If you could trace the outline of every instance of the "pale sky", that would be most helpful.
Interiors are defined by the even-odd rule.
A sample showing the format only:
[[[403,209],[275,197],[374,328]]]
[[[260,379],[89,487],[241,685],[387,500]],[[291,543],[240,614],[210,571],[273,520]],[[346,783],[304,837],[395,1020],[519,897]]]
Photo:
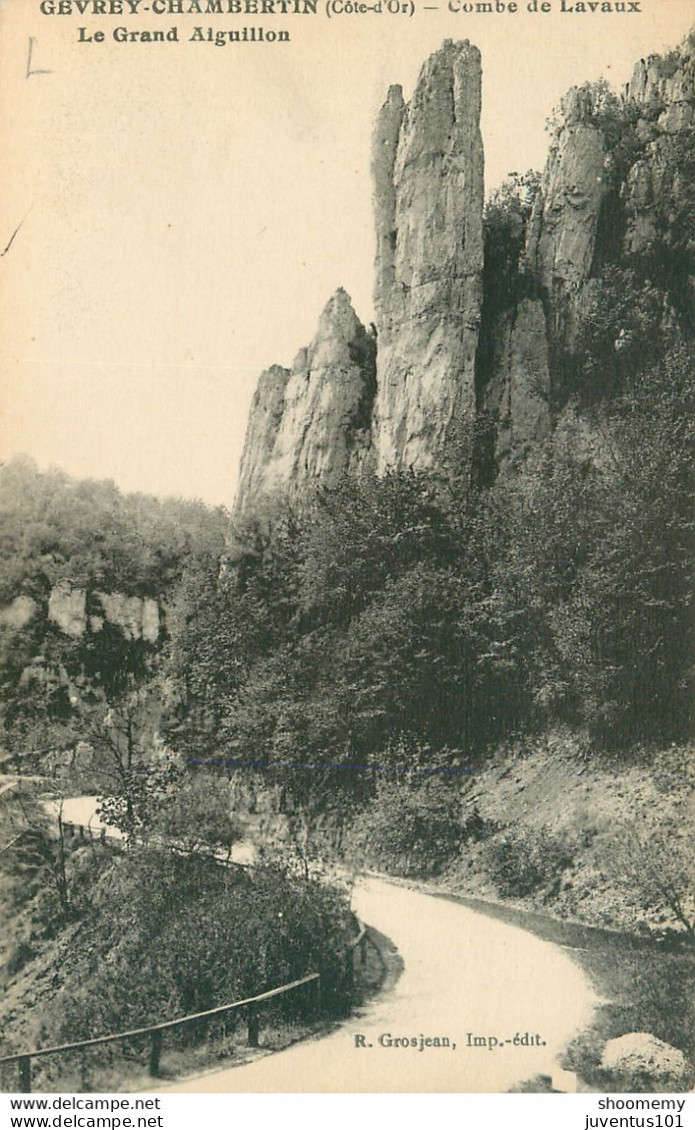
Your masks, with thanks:
[[[569,86],[604,76],[616,84],[626,82],[636,59],[679,43],[693,21],[693,0],[642,0],[640,15],[561,13],[558,0],[549,14],[516,13],[467,15],[446,10],[424,11],[417,0],[414,17],[370,14],[326,17],[324,0],[317,16],[159,16],[143,11],[136,17],[42,15],[37,0],[0,0],[0,117],[4,163],[11,179],[0,204],[0,251],[22,224],[0,263],[0,459],[20,450],[76,476],[112,478],[123,488],[232,504],[249,403],[260,370],[272,363],[288,364],[314,334],[321,309],[338,286],[346,287],[362,320],[370,321],[374,250],[368,154],[373,120],[390,84],[401,83],[408,98],[422,63],[447,38],[472,40],[483,53],[483,131],[488,191],[510,171],[543,166],[546,150],[545,120]],[[274,45],[189,43],[195,25],[225,29],[248,26],[290,30],[292,43]],[[112,27],[179,29],[179,44],[114,43]],[[106,31],[105,43],[78,43],[78,27]]]

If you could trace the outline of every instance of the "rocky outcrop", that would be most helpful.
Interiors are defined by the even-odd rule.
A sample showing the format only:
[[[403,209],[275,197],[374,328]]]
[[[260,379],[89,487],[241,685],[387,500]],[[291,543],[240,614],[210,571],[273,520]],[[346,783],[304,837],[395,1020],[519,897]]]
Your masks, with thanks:
[[[316,335],[309,346],[299,351],[290,371],[275,367],[264,374],[252,405],[237,498],[237,510],[244,511],[258,497],[280,491],[292,493],[315,481],[331,484],[347,472],[362,473],[371,469],[371,418],[375,384],[375,340],[358,319],[346,291],[339,289],[323,310]]]
[[[377,468],[428,468],[442,457],[447,445],[465,438],[472,426],[475,409],[474,371],[482,302],[483,232],[483,150],[479,125],[481,105],[481,63],[479,51],[468,43],[447,43],[425,63],[409,106],[404,105],[399,87],[391,88],[375,129],[372,165],[374,179],[377,244],[375,305],[378,340],[375,442]]]
[[[517,307],[500,318],[495,333],[497,352],[493,377],[486,389],[484,407],[496,423],[495,457],[498,468],[509,465],[510,457],[522,455],[532,443],[550,432],[550,373],[548,344],[544,311],[540,300],[524,299]]]
[[[667,172],[667,161],[662,162],[655,146],[650,160],[640,160],[631,169],[623,190],[626,214],[628,218],[624,240],[624,249],[627,255],[638,255],[648,251],[655,245],[658,237],[658,214],[657,201],[662,194],[664,178]]]
[[[19,631],[31,621],[38,611],[38,603],[27,595],[19,595],[10,604],[0,608],[0,626],[8,628],[14,631]]]
[[[375,268],[375,303],[378,310],[383,300],[390,294],[396,275],[396,253],[397,241],[396,216],[397,198],[394,173],[400,133],[406,109],[401,86],[396,85],[389,88],[388,96],[378,116],[372,139],[372,157],[371,168],[375,206],[374,213],[376,245]]]
[[[607,331],[612,317],[614,359],[602,356],[601,365],[620,374],[620,360],[638,332],[644,332],[653,351],[658,339],[677,340],[681,331],[695,320],[695,239],[692,232],[695,213],[692,158],[695,115],[695,32],[681,46],[664,57],[654,56],[639,62],[621,98],[600,84],[590,84],[570,92],[561,105],[560,120],[528,229],[522,268],[533,292],[541,296],[545,308],[552,375],[564,383],[563,396],[573,393],[572,381],[583,363],[582,350],[593,340],[597,322]],[[634,366],[640,358],[631,357],[621,364]],[[633,297],[621,303],[621,291]],[[597,294],[604,307],[597,311]]]
[[[480,129],[481,59],[474,45],[447,41],[424,65],[409,104],[398,86],[392,86],[375,124],[372,155],[376,241],[375,282],[375,335],[364,330],[343,290],[336,294],[322,314],[317,336],[288,369],[276,366],[263,373],[252,405],[236,507],[247,512],[264,496],[282,491],[294,495],[318,479],[329,484],[344,475],[456,465],[457,473],[474,470],[473,481],[489,482],[560,422],[567,402],[613,394],[626,374],[653,360],[659,341],[675,341],[695,323],[695,203],[692,162],[695,115],[695,32],[679,50],[640,62],[621,98],[600,82],[573,89],[562,102],[547,164],[529,217],[522,195],[501,195],[495,219],[487,221],[488,259],[484,265],[483,153]],[[532,192],[534,177],[519,180],[525,191]]]
[[[377,247],[375,301],[378,340],[360,324],[344,291],[338,291],[323,312],[314,342],[299,353],[290,370],[274,367],[262,374],[251,409],[236,504],[237,513],[250,510],[260,498],[284,491],[293,494],[318,479],[329,484],[344,475],[407,468],[424,469],[442,460],[448,448],[465,443],[469,459],[475,411],[475,364],[482,304],[483,231],[483,152],[479,125],[481,104],[481,61],[477,47],[449,41],[425,63],[410,104],[405,104],[400,86],[391,88],[375,128],[372,163]]]
[[[243,509],[252,500],[262,494],[266,484],[268,468],[273,456],[275,441],[282,421],[285,404],[285,391],[290,375],[290,370],[275,364],[261,374],[255,391],[250,410],[237,490],[237,509]]]
[[[682,1051],[668,1044],[649,1033],[641,1032],[632,1032],[606,1042],[600,1066],[608,1072],[628,1090],[640,1085],[650,1084],[681,1089],[691,1080],[692,1074]]]
[[[95,634],[103,630],[104,624],[108,623],[118,628],[127,640],[144,640],[149,643],[156,643],[160,636],[161,624],[159,604],[154,598],[130,596],[120,593],[109,593],[95,592],[89,595],[85,589],[66,580],[61,580],[51,589],[48,606],[48,617],[63,633],[76,639],[81,637],[88,631]]]
[[[606,168],[607,149],[602,130],[591,122],[590,93],[576,88],[564,99],[561,109],[563,122],[548,160],[529,226],[524,265],[544,298],[549,319],[549,331],[552,344],[567,345],[571,338],[573,323],[573,301],[591,272],[602,206],[608,191]]]
[[[692,149],[695,124],[695,32],[678,50],[665,57],[654,56],[637,64],[625,95],[641,108],[641,117],[637,125],[637,135],[643,147],[643,153],[630,169],[621,193],[626,217],[624,251],[627,256],[640,255],[653,250],[661,238],[679,224],[679,215],[683,201],[693,191],[683,174],[683,147]]]
[[[87,626],[87,614],[86,609],[87,597],[86,592],[83,588],[73,585],[70,581],[62,580],[53,586],[49,596],[48,617],[63,633],[74,638],[79,638],[85,633]]]
[[[105,621],[120,629],[125,639],[130,640],[142,639],[150,643],[156,643],[160,633],[160,615],[158,602],[151,598],[144,598],[117,593],[107,593],[95,592],[94,596],[103,609]],[[91,616],[90,627],[93,632],[102,630],[104,620],[98,616]]]
[[[560,288],[576,286],[588,277],[592,264],[601,204],[607,189],[604,168],[607,151],[601,129],[583,120],[583,100],[581,90],[572,91],[563,103],[564,122],[547,163],[531,222],[526,255],[527,265],[544,291],[553,294]]]
[[[237,496],[236,511],[243,512],[262,497],[285,490],[292,494],[314,480],[331,483],[346,473],[382,472],[390,468],[428,468],[440,460],[448,447],[469,439],[475,416],[475,363],[482,303],[483,232],[483,152],[479,125],[481,104],[481,64],[479,51],[468,43],[447,43],[425,63],[410,104],[405,104],[400,86],[391,88],[375,128],[372,163],[377,250],[375,300],[378,342],[360,324],[344,291],[339,291],[324,310],[314,342],[298,354],[290,371],[275,366],[262,375],[251,410]]]
[[[686,39],[681,47],[664,57],[655,55],[646,60],[642,59],[636,64],[626,92],[628,98],[650,110],[658,128],[664,133],[673,134],[695,126],[695,30]]]

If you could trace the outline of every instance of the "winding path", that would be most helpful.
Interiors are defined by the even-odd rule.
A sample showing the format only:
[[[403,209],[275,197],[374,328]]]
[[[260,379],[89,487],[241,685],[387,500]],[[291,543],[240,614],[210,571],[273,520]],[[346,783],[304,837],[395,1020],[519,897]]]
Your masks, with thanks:
[[[515,1084],[540,1074],[550,1076],[558,1090],[574,1090],[575,1077],[561,1070],[556,1060],[573,1036],[587,1024],[598,1001],[585,976],[560,947],[459,904],[369,876],[356,885],[352,906],[359,917],[395,942],[405,967],[394,987],[379,994],[335,1030],[248,1063],[222,1068],[168,1087],[160,1084],[156,1092],[171,1093],[346,1092],[351,1093],[504,1092]],[[62,819],[101,830],[94,797],[66,799]],[[441,1042],[420,1049],[420,1036]],[[236,853],[242,863],[249,845],[240,844]],[[395,1046],[394,1040],[416,1040],[416,1046]]]
[[[217,1070],[174,1086],[156,1088],[164,1093],[367,1092],[502,1092],[521,1081],[539,1074],[551,1075],[555,1088],[573,1090],[574,1077],[560,1070],[556,1059],[573,1035],[587,1023],[597,1001],[582,971],[556,946],[455,903],[370,877],[357,886],[353,905],[358,916],[395,941],[404,963],[404,972],[393,988],[380,994],[336,1030],[248,1064]],[[384,1046],[389,1039],[415,1037],[418,1046]],[[449,1040],[449,1046],[420,1046],[420,1036]],[[497,1045],[474,1046],[472,1037],[497,1039]],[[533,1039],[533,1045],[512,1042],[516,1035]]]

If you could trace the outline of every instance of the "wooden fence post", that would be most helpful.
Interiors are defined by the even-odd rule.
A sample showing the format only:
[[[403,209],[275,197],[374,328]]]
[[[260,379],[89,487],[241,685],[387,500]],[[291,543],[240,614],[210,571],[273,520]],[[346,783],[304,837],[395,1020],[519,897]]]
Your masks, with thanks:
[[[345,976],[346,985],[349,989],[353,988],[355,975],[355,947],[351,946],[347,953],[346,969]]]
[[[159,1075],[162,1044],[162,1030],[155,1030],[152,1034],[152,1041],[149,1060],[149,1073],[151,1077],[156,1077]]]
[[[313,995],[308,1002],[304,996],[305,1010],[311,1011],[311,1000],[315,1005],[317,1014],[321,1015],[323,1007],[321,978],[319,974],[311,973],[290,983],[264,992],[253,998],[249,998],[190,1015],[163,1022],[157,1026],[110,1034],[56,1047],[36,1049],[28,1053],[0,1057],[0,1065],[7,1063],[17,1063],[19,1076],[19,1093],[31,1093],[31,1056],[43,1056],[73,1051],[117,1041],[150,1036],[149,1073],[151,1077],[160,1077],[160,1064],[164,1030],[245,1007],[248,1027],[247,1042],[249,1047],[259,1048],[260,1006],[269,999],[302,988],[303,994],[308,990]],[[341,997],[345,987],[345,980],[353,980],[355,969],[355,945],[345,953],[345,967],[343,984],[331,985],[329,990],[331,999]]]
[[[20,1093],[31,1093],[31,1062],[29,1056],[23,1056],[18,1060],[19,1074],[19,1089]]]
[[[259,1024],[257,1006],[254,1002],[248,1006],[248,1046],[255,1048],[259,1046]]]
[[[321,1012],[322,1004],[321,982],[320,975],[315,982],[315,1003],[316,1015],[319,1016]]]

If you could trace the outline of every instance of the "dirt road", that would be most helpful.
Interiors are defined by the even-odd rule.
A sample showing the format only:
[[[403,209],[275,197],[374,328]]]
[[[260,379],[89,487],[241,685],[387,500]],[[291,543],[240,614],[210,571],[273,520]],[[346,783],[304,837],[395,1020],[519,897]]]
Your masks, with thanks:
[[[574,1078],[560,1070],[556,1059],[575,1032],[587,1023],[597,1001],[582,971],[558,948],[519,929],[491,919],[451,902],[375,879],[365,879],[355,891],[354,905],[357,915],[393,940],[404,962],[404,972],[393,989],[381,994],[336,1031],[242,1066],[222,1069],[159,1091],[182,1092],[502,1092],[514,1084],[539,1074],[550,1075],[557,1089],[573,1090]]]

